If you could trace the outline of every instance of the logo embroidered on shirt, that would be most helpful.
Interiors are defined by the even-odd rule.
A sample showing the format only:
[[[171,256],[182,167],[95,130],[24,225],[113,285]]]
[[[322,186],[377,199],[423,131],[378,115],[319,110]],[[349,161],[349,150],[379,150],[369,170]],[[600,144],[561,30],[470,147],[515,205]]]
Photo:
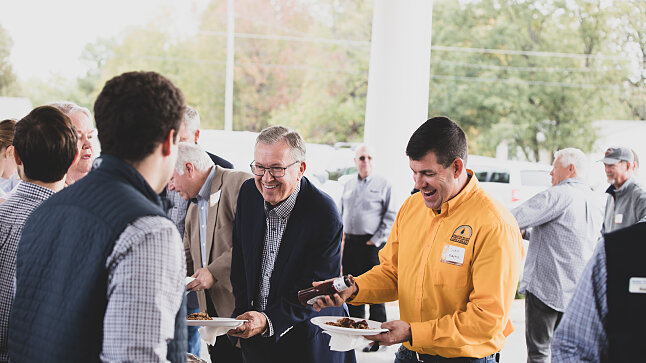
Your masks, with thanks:
[[[450,241],[460,243],[466,245],[468,245],[470,239],[472,234],[472,229],[470,226],[466,225],[462,225],[456,229],[450,239]]]

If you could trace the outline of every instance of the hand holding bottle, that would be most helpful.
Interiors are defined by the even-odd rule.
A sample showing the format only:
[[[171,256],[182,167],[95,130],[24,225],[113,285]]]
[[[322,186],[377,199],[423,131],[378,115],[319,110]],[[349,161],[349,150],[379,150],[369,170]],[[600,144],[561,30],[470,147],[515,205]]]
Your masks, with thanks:
[[[345,279],[347,286],[345,289],[336,289],[336,292],[319,296],[316,300],[312,302],[312,306],[316,312],[326,307],[342,306],[345,301],[358,291],[358,288],[352,277],[348,275],[350,277]],[[339,278],[322,281],[314,282],[312,284],[314,288],[319,288],[325,286],[333,285],[334,281],[338,281]]]

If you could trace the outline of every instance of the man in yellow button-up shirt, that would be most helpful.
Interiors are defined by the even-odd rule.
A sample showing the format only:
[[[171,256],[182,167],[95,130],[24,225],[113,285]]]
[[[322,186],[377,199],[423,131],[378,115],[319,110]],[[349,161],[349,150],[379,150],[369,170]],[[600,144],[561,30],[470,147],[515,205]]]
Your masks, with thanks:
[[[340,306],[346,299],[350,304],[381,303],[399,299],[401,320],[386,322],[381,325],[390,332],[368,337],[385,345],[404,343],[396,356],[396,363],[431,361],[438,358],[474,358],[467,362],[494,362],[512,329],[509,314],[517,285],[523,250],[519,228],[513,216],[479,187],[472,171],[466,169],[467,151],[466,136],[460,127],[448,118],[436,117],[425,122],[413,134],[406,149],[416,188],[421,191],[408,198],[399,211],[386,245],[379,254],[380,264],[355,279],[355,285],[339,294],[319,300],[314,306],[316,310],[330,305]]]

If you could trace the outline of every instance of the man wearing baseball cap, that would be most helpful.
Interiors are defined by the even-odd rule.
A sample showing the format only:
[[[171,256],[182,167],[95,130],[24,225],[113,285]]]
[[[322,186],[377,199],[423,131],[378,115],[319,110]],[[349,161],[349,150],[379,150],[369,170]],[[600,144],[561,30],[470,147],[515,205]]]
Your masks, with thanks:
[[[607,233],[619,229],[624,228],[636,223],[646,216],[646,189],[635,180],[632,176],[632,165],[634,162],[634,155],[630,148],[622,147],[609,147],[605,153],[605,157],[600,161],[603,161],[608,182],[611,184],[606,191],[608,194],[602,233]]]

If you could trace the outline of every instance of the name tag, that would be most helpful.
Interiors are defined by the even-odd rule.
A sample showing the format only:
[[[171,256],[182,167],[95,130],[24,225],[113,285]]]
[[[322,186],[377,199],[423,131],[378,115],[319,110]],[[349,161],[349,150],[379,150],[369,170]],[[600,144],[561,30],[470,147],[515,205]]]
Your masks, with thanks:
[[[616,214],[615,217],[615,224],[622,224],[623,220],[623,214]]]
[[[646,294],[646,278],[644,277],[631,277],[629,280],[629,292],[632,293],[639,293]]]
[[[441,262],[447,263],[459,266],[463,265],[465,253],[465,248],[456,246],[447,243],[444,247],[442,254]]]
[[[215,205],[215,204],[219,202],[221,193],[221,190],[218,190],[217,192],[210,195],[209,206],[211,207]]]

